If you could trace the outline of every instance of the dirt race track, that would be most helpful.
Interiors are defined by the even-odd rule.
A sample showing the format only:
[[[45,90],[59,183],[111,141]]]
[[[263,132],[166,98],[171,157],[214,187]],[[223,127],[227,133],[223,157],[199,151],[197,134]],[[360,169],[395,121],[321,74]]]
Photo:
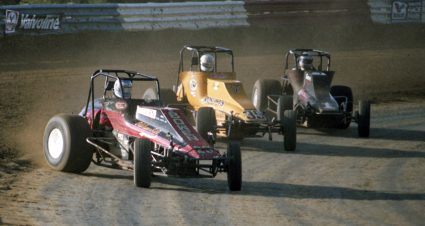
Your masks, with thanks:
[[[296,27],[278,28],[255,28],[206,30],[195,32],[169,31],[153,32],[82,34],[78,35],[34,37],[15,37],[0,39],[0,125],[1,129],[0,182],[0,224],[38,225],[300,225],[422,225],[425,221],[425,84],[423,65],[425,54],[425,28],[421,26],[410,26],[341,25],[308,27],[290,35]],[[226,46],[235,50],[236,70],[248,94],[256,78],[278,78],[282,72],[283,52],[289,48],[308,47],[327,50],[333,54],[333,66],[336,71],[334,83],[352,86],[356,100],[367,98],[372,100],[371,138],[358,139],[355,124],[346,130],[326,130],[298,129],[298,144],[296,152],[282,152],[281,147],[282,138],[276,135],[272,142],[264,138],[244,140],[242,144],[243,172],[243,187],[241,192],[228,192],[225,174],[212,179],[194,179],[155,177],[151,189],[142,189],[134,187],[131,172],[106,169],[93,165],[81,175],[63,173],[50,170],[44,162],[41,143],[44,127],[49,118],[60,112],[78,112],[86,99],[90,73],[99,68],[115,68],[135,70],[158,76],[164,87],[170,87],[176,76],[179,51],[182,45],[189,43]],[[224,143],[218,143],[218,147],[224,148]]]

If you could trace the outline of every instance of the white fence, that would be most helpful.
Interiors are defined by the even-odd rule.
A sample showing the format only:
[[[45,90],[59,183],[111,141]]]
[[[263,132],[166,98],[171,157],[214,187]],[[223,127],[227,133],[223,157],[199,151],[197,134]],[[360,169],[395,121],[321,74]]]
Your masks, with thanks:
[[[147,30],[158,30],[171,28],[184,29],[199,29],[208,28],[227,27],[248,26],[247,15],[243,1],[224,1],[220,2],[192,2],[170,3],[151,3],[129,4],[68,4],[46,5],[24,5],[4,6],[0,7],[0,25],[3,32],[5,29],[5,23],[6,11],[13,14],[9,19],[17,16],[18,20],[15,25],[16,29],[13,33],[27,33],[31,34],[50,33],[73,33],[83,31],[117,31],[124,30],[128,31]],[[58,29],[49,29],[47,18],[59,18],[60,24]]]

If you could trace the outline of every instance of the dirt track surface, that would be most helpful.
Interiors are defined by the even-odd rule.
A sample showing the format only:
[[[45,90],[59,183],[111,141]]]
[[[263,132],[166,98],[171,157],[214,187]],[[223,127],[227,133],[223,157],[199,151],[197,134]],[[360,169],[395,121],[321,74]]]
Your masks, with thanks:
[[[340,225],[418,225],[424,223],[425,199],[425,105],[423,63],[425,57],[424,28],[399,26],[392,29],[380,26],[368,28],[356,35],[351,31],[345,32],[334,26],[319,35],[311,28],[293,37],[286,34],[293,28],[236,31],[218,30],[186,33],[169,31],[156,33],[108,34],[97,35],[83,34],[78,41],[72,36],[3,39],[1,43],[0,104],[1,149],[9,152],[20,150],[20,159],[13,156],[6,161],[0,156],[0,193],[0,224],[69,225],[201,225]],[[242,144],[243,172],[243,187],[241,192],[228,192],[225,174],[212,179],[192,179],[155,177],[151,189],[142,189],[134,187],[131,172],[114,170],[92,166],[82,175],[67,174],[50,170],[44,162],[41,143],[43,130],[49,118],[60,112],[78,113],[87,97],[89,76],[97,68],[112,68],[129,69],[157,75],[164,87],[170,87],[176,76],[178,51],[182,45],[187,43],[219,45],[235,49],[237,73],[248,94],[256,78],[279,78],[282,71],[283,51],[289,48],[307,46],[327,50],[333,53],[333,65],[336,72],[334,84],[345,84],[352,87],[356,99],[369,98],[375,102],[372,106],[371,135],[369,139],[357,139],[355,123],[347,130],[315,130],[299,128],[297,150],[293,152],[282,152],[281,137],[275,135],[273,142],[263,138],[245,140]],[[219,142],[218,147],[224,148],[224,144]]]

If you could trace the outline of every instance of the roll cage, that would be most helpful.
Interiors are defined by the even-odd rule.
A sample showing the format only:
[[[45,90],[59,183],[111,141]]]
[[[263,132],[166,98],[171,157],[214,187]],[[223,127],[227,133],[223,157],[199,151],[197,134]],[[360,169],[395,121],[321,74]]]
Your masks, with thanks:
[[[179,83],[179,74],[184,71],[184,54],[187,52],[191,54],[191,62],[190,69],[193,70],[201,71],[200,68],[200,57],[205,54],[213,54],[215,59],[216,59],[215,61],[214,72],[216,72],[217,67],[217,54],[223,53],[229,55],[231,58],[231,69],[233,73],[234,71],[234,60],[233,51],[230,49],[225,48],[221,47],[199,46],[193,46],[185,45],[180,51],[180,60],[178,73],[177,78],[177,86]]]
[[[90,81],[90,87],[86,105],[84,112],[83,117],[86,117],[89,105],[91,103],[91,112],[93,116],[95,109],[94,105],[95,101],[94,92],[94,82],[96,78],[100,77],[104,77],[105,79],[104,85],[103,98],[105,98],[106,92],[112,90],[116,80],[120,80],[121,91],[122,89],[122,80],[139,81],[152,81],[156,83],[157,93],[158,97],[160,97],[160,87],[159,80],[155,76],[145,75],[137,72],[125,70],[100,69],[95,71],[91,76]]]
[[[285,73],[289,67],[289,57],[292,56],[295,63],[295,67],[293,68],[299,69],[298,62],[299,57],[305,53],[305,52],[309,53],[312,57],[321,59],[317,69],[322,72],[324,60],[326,60],[326,70],[324,71],[330,71],[331,57],[329,53],[324,51],[312,49],[290,49],[285,56],[284,69]]]

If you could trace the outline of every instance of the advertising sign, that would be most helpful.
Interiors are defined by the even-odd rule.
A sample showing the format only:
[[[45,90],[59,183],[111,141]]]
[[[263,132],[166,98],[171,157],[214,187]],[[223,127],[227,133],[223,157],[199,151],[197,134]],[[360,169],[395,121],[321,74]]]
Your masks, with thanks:
[[[58,31],[60,28],[60,15],[41,15],[22,13],[12,10],[6,10],[5,25],[5,34],[10,34],[19,32],[32,31],[40,32],[47,31]]]
[[[422,8],[422,1],[420,0],[410,1],[406,1],[396,0],[398,1],[393,1],[392,5],[391,14],[391,18],[392,22],[421,22]]]

